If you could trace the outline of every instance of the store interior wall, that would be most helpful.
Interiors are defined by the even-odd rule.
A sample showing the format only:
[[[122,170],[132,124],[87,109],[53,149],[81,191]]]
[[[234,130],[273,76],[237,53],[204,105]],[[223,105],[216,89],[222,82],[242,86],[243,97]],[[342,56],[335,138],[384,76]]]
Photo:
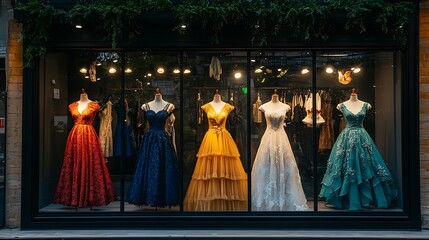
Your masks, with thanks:
[[[40,127],[42,134],[40,134],[41,142],[40,160],[39,203],[39,207],[42,208],[52,203],[62,164],[64,152],[64,147],[67,139],[68,129],[60,128],[60,122],[67,118],[68,112],[68,108],[63,106],[68,106],[68,96],[67,92],[68,82],[67,71],[63,71],[68,64],[66,54],[62,53],[47,54],[43,61],[41,61],[40,68],[40,79],[42,79],[40,88],[43,93],[41,96],[42,103],[40,106],[44,109],[39,109],[46,114],[40,114]],[[59,99],[54,99],[54,89],[59,89]]]

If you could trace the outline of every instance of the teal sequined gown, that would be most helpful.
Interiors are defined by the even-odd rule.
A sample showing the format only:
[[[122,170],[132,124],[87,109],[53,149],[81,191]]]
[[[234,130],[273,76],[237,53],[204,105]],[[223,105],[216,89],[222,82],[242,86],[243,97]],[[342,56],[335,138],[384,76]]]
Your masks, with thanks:
[[[331,205],[336,208],[355,210],[359,210],[363,207],[373,205],[379,208],[387,208],[393,199],[398,195],[393,183],[392,177],[373,141],[362,125],[368,108],[368,103],[364,103],[360,112],[354,114],[349,111],[344,104],[339,104],[346,121],[346,128],[341,132],[336,141],[331,152],[327,165],[327,169],[322,182],[322,187],[319,196],[326,198],[326,204]]]

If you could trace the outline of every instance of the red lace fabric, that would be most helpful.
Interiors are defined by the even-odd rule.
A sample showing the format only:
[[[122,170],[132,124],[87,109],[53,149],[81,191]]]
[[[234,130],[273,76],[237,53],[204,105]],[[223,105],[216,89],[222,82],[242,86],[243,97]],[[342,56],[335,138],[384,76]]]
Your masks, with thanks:
[[[69,110],[73,118],[75,124],[69,134],[64,155],[64,160],[59,180],[54,198],[54,203],[58,203],[67,206],[83,207],[92,206],[103,206],[108,204],[116,199],[109,173],[105,163],[104,155],[102,151],[99,139],[92,125],[94,119],[99,109],[98,103],[90,102],[84,111],[79,114],[78,107],[78,103],[76,102],[69,105]]]

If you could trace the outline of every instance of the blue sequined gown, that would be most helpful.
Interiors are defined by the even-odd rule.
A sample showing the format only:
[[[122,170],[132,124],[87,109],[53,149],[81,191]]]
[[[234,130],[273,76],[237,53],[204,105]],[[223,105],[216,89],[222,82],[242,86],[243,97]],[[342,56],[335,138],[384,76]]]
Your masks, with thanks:
[[[137,157],[134,177],[129,190],[128,197],[128,202],[137,205],[143,205],[160,207],[167,206],[173,206],[179,204],[179,175],[177,158],[170,134],[165,129],[165,123],[170,114],[167,110],[170,104],[166,105],[163,110],[156,112],[150,109],[148,104],[145,104],[146,116],[150,126],[149,130],[144,134]]]
[[[339,104],[346,121],[346,127],[339,135],[332,149],[327,165],[327,169],[322,182],[322,187],[319,196],[326,198],[326,204],[331,205],[336,208],[356,210],[372,205],[379,208],[387,208],[393,199],[398,195],[393,183],[392,177],[385,163],[377,149],[372,139],[362,125],[368,108],[368,103],[364,103],[361,110],[356,114],[351,113],[344,104]]]

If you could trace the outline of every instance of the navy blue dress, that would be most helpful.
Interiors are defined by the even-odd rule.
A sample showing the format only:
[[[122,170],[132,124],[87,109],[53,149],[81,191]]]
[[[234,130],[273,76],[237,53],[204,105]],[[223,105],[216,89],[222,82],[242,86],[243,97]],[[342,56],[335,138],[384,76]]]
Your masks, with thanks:
[[[179,204],[179,176],[177,156],[172,141],[171,136],[165,129],[165,124],[167,119],[171,113],[167,111],[170,104],[166,105],[163,110],[156,112],[150,109],[148,104],[145,104],[144,107],[150,127],[148,131],[144,134],[138,153],[135,172],[128,195],[128,202],[132,204],[162,207],[165,206],[173,206]]]
[[[133,128],[129,119],[128,115],[130,110],[128,107],[124,107],[124,105],[121,100],[116,106],[116,110],[118,118],[115,134],[114,141],[114,156],[119,158],[122,154],[122,143],[124,139],[123,147],[125,148],[125,157],[130,157],[136,155],[136,144],[135,137],[133,132]],[[123,121],[120,120],[120,111],[123,111],[123,114],[127,114],[126,119]],[[122,135],[122,129],[124,126],[124,131],[125,137],[123,140]]]

